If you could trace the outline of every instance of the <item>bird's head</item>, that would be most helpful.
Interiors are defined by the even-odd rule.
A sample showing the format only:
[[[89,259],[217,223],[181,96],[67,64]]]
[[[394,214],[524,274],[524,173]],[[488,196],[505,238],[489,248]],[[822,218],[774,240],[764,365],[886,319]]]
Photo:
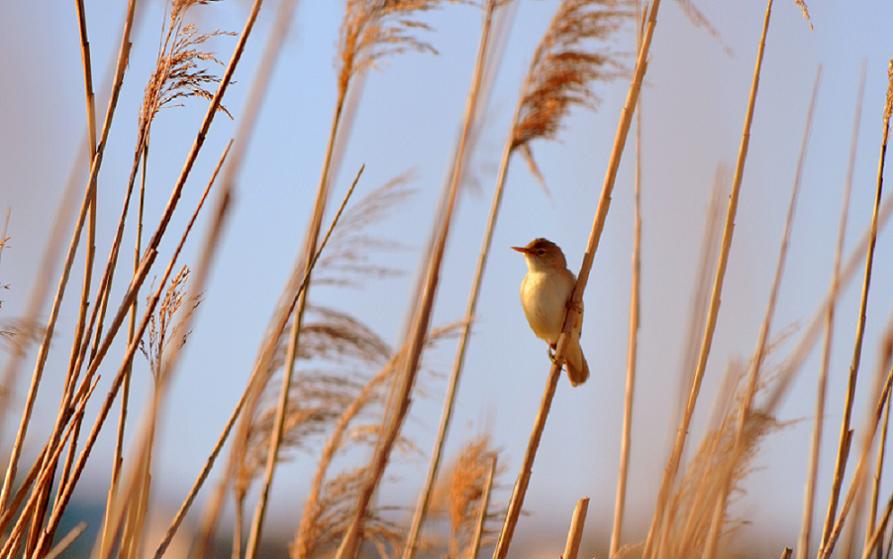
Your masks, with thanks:
[[[530,270],[541,270],[553,268],[565,269],[567,265],[565,257],[559,246],[552,242],[544,238],[537,238],[526,245],[522,247],[512,247],[512,249],[523,254]]]

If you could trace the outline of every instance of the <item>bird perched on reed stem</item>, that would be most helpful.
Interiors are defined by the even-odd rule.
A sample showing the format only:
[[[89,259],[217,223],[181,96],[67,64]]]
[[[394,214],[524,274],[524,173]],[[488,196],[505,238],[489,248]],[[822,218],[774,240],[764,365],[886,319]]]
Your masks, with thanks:
[[[571,302],[571,298],[576,282],[576,277],[567,267],[565,256],[559,246],[544,238],[537,238],[522,247],[511,247],[524,255],[528,271],[521,283],[520,294],[523,309],[529,324],[535,335],[549,344],[551,359],[561,332],[567,307]],[[565,364],[569,379],[573,386],[578,386],[587,380],[589,375],[588,365],[581,349],[579,340],[582,326],[582,307],[579,318],[571,329],[565,353]]]

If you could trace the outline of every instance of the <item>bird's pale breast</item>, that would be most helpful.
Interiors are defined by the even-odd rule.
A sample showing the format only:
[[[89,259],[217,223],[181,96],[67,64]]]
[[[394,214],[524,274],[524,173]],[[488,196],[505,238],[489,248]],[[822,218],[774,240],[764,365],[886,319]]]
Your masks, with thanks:
[[[555,343],[560,335],[567,302],[572,292],[575,282],[573,274],[566,270],[551,270],[547,272],[535,271],[529,271],[522,282],[521,287],[521,294],[522,305],[527,319],[536,336],[550,343]]]

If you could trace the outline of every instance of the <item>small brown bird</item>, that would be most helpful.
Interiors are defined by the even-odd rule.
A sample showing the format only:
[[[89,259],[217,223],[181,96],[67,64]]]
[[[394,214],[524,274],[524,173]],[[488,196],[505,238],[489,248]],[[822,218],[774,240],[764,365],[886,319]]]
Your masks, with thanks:
[[[511,247],[516,251],[524,254],[528,270],[521,284],[520,293],[522,306],[529,324],[535,335],[549,344],[551,357],[560,336],[567,307],[571,302],[572,293],[576,283],[576,277],[567,267],[566,259],[561,249],[554,243],[544,238],[537,238],[522,247]],[[569,379],[573,386],[580,385],[588,379],[589,369],[581,348],[579,340],[582,326],[582,308],[580,308],[579,318],[571,330],[565,353],[565,363]]]

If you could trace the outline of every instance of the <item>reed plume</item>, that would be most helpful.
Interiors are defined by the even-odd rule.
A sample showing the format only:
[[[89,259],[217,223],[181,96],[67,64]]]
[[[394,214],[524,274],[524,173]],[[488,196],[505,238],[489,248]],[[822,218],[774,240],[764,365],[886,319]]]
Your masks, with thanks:
[[[490,435],[485,433],[471,438],[458,450],[457,454],[441,476],[432,496],[432,510],[445,513],[449,521],[450,531],[447,556],[455,558],[476,556],[474,547],[477,527],[481,514],[484,520],[482,541],[493,533],[486,528],[487,521],[498,521],[499,512],[483,509],[489,488],[498,483],[497,478],[501,470],[494,471],[495,477],[491,477],[490,472],[492,464],[497,461],[500,453],[493,445]]]
[[[364,385],[355,389],[353,400],[341,412],[323,447],[303,510],[300,524],[290,549],[290,554],[293,558],[307,559],[340,540],[349,527],[354,509],[348,505],[355,504],[359,487],[353,485],[348,497],[341,489],[343,484],[337,480],[343,474],[329,475],[329,469],[336,456],[348,450],[348,443],[374,446],[380,434],[380,424],[374,423],[356,424],[359,419],[382,414],[387,400],[387,387],[393,380],[400,362],[405,358],[406,348],[394,353]],[[426,344],[429,348],[455,335],[460,325],[450,324],[432,329]],[[406,438],[400,438],[396,443],[397,448],[411,450],[415,448]],[[326,523],[334,516],[339,518],[337,532],[331,530]],[[369,473],[364,469],[354,469],[351,475],[364,475]],[[373,511],[370,518],[375,519],[380,515]],[[330,540],[337,533],[339,537],[334,541]],[[337,507],[332,504],[337,495]],[[338,514],[331,512],[332,508],[337,508]]]

